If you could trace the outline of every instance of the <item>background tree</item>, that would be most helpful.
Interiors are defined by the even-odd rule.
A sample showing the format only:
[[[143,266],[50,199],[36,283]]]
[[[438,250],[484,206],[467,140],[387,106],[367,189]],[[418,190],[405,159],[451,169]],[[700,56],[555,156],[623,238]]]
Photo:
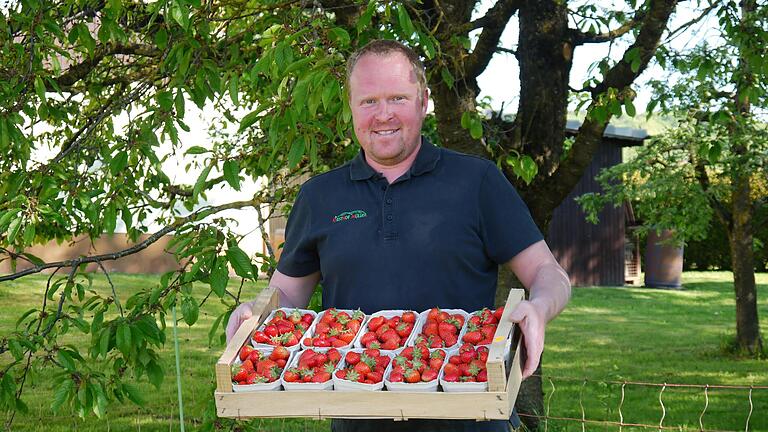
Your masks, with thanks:
[[[754,235],[759,226],[754,223],[756,214],[762,214],[768,202],[764,187],[768,162],[768,142],[765,138],[765,112],[768,83],[768,51],[764,44],[768,31],[768,5],[743,0],[738,6],[735,2],[726,2],[716,8],[720,33],[718,39],[706,41],[686,52],[673,53],[670,58],[676,72],[669,80],[654,83],[660,104],[684,118],[678,127],[640,151],[636,160],[610,169],[600,177],[606,192],[603,196],[592,195],[582,198],[593,219],[606,199],[618,204],[622,198],[631,199],[639,204],[639,211],[648,227],[675,229],[678,240],[701,239],[706,235],[713,216],[724,226],[727,234],[733,272],[736,303],[736,348],[752,355],[762,355],[763,345],[759,325],[755,280]]]
[[[147,377],[157,383],[163,376],[152,350],[164,342],[163,322],[169,307],[179,305],[187,323],[192,324],[204,299],[216,298],[234,308],[240,294],[226,290],[229,265],[242,278],[255,278],[256,266],[270,269],[269,257],[248,257],[221,212],[291,202],[291,178],[324,170],[349,158],[356,150],[349,132],[350,111],[344,106],[343,67],[345,55],[371,38],[386,37],[404,40],[425,55],[433,97],[436,138],[446,147],[495,159],[523,196],[544,233],[554,210],[577,182],[591,160],[610,118],[623,112],[634,114],[632,84],[652,60],[677,2],[672,0],[628,1],[616,11],[585,2],[499,0],[477,17],[478,1],[367,2],[229,1],[169,0],[149,3],[112,1],[64,0],[54,3],[23,0],[6,11],[0,25],[0,149],[10,156],[0,161],[0,240],[6,259],[30,261],[33,268],[2,277],[6,281],[44,270],[67,269],[68,276],[53,275],[41,307],[22,315],[17,331],[0,339],[0,354],[11,360],[2,367],[1,400],[8,408],[21,407],[24,378],[31,367],[56,369],[54,408],[69,402],[81,415],[90,408],[101,414],[108,399],[131,397],[130,379]],[[173,249],[183,266],[144,291],[102,297],[89,293],[84,264],[113,259],[138,251],[169,232],[175,235]],[[26,247],[52,239],[67,241],[82,233],[94,238],[114,231],[120,220],[135,241],[155,223],[165,226],[123,252],[47,264],[25,252]],[[513,120],[499,115],[485,119],[479,111],[477,80],[493,56],[512,54],[520,69],[520,100]],[[575,47],[588,44],[619,42],[627,46],[618,60],[602,59],[594,76],[580,77],[575,91],[568,86]],[[187,129],[186,106],[211,106],[222,115],[214,122],[211,145],[188,147],[179,141],[178,129]],[[246,180],[265,179],[272,187],[238,201],[216,205],[207,204],[206,197],[222,187],[237,190]],[[573,144],[565,149],[565,126],[569,97],[576,95],[588,113]],[[173,183],[162,165],[180,157],[184,147],[197,180],[188,184]],[[528,379],[520,401],[534,401],[524,412],[542,413],[540,379]],[[59,338],[74,331],[91,336],[90,350],[58,344]],[[519,23],[518,47],[500,47],[500,36],[510,22]],[[717,2],[700,2],[700,14],[709,13]],[[225,125],[239,125],[238,133],[226,133]]]

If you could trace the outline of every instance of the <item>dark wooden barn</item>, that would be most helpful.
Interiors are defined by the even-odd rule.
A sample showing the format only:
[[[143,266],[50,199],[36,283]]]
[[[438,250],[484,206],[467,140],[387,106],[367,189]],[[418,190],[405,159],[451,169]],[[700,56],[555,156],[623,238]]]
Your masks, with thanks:
[[[594,179],[601,169],[615,165],[622,162],[622,147],[641,145],[648,136],[646,130],[620,127],[608,126],[601,144],[590,165],[585,171],[574,189],[555,211],[548,232],[548,243],[555,256],[569,275],[573,285],[584,286],[618,286],[639,283],[640,262],[638,242],[631,230],[635,220],[631,207],[627,204],[619,207],[607,206],[599,215],[600,222],[596,225],[586,221],[584,213],[573,199],[585,193],[600,191],[599,185]],[[580,121],[570,120],[567,126],[567,134],[573,135],[577,134]]]

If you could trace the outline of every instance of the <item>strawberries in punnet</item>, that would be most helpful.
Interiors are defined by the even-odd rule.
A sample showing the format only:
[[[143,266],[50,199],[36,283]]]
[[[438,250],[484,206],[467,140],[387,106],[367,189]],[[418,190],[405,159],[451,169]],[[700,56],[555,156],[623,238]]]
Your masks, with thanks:
[[[297,365],[286,370],[283,379],[286,382],[306,382],[321,383],[329,381],[332,377],[332,374],[341,358],[341,354],[334,347],[324,353],[309,349],[301,351]]]
[[[474,345],[486,345],[492,343],[494,335],[503,311],[503,307],[499,307],[495,312],[487,308],[474,312],[468,320],[467,329],[462,338],[462,342]]]
[[[264,383],[270,383],[279,379],[288,357],[283,358],[283,353],[281,352],[273,356],[274,352],[268,355],[258,349],[254,349],[246,346],[247,349],[241,349],[240,355],[247,353],[246,359],[239,365],[233,366],[232,371],[232,379],[234,383],[241,385],[246,385]]]
[[[434,350],[431,354],[426,345],[423,344],[415,347],[407,347],[397,356],[393,360],[393,364],[389,378],[389,382],[403,382],[407,383],[428,382],[436,380],[446,356],[446,352],[442,349]]]
[[[337,348],[346,347],[353,341],[361,327],[365,315],[359,310],[350,313],[332,308],[325,311],[315,327],[314,334],[310,337],[305,338],[303,341],[304,345],[310,347],[335,347]]]
[[[413,330],[417,316],[415,312],[411,311],[406,311],[402,315],[389,318],[381,315],[370,318],[366,325],[366,331],[361,338],[360,342],[363,347],[387,350],[394,350],[403,346]]]
[[[443,370],[443,380],[447,382],[487,382],[487,364],[488,346],[475,347],[468,343],[464,343],[459,349],[459,353],[449,357],[448,361]]]
[[[452,314],[435,307],[428,312],[426,321],[422,327],[421,333],[416,337],[415,344],[425,344],[430,348],[450,348],[458,343],[458,335],[464,324],[464,316],[458,313]]]
[[[313,315],[309,313],[303,313],[297,309],[291,311],[277,310],[269,321],[264,325],[262,329],[255,332],[252,337],[255,342],[261,344],[290,347],[297,345],[306,331],[310,326],[314,319]]]
[[[382,382],[384,373],[390,361],[390,357],[381,353],[379,349],[366,349],[361,353],[351,351],[346,353],[344,367],[335,372],[335,376],[340,379],[367,384],[377,384]]]

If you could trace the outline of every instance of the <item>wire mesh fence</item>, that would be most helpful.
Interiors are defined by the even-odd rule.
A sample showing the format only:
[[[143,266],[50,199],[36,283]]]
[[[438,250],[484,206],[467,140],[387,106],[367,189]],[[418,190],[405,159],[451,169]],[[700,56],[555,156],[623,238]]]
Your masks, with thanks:
[[[521,417],[537,417],[540,429],[546,432],[607,430],[622,431],[649,430],[667,430],[713,432],[768,431],[768,385],[745,385],[699,384],[668,382],[659,383],[625,380],[598,380],[582,378],[551,376],[542,376],[544,391],[544,412],[540,414],[520,414]],[[682,382],[683,373],[676,378]]]

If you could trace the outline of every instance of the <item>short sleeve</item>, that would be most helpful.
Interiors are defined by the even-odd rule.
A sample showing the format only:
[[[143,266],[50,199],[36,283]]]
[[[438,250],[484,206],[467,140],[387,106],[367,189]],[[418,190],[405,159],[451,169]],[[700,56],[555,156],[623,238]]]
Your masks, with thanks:
[[[284,246],[277,267],[278,271],[288,276],[295,277],[303,277],[320,270],[320,263],[317,251],[317,240],[312,231],[312,217],[310,200],[302,187],[299,192],[289,216],[286,227]]]
[[[529,246],[543,239],[541,232],[533,220],[527,207],[515,189],[494,164],[490,164],[480,185],[479,198],[480,222],[481,235],[488,255],[496,264],[504,264]]]

